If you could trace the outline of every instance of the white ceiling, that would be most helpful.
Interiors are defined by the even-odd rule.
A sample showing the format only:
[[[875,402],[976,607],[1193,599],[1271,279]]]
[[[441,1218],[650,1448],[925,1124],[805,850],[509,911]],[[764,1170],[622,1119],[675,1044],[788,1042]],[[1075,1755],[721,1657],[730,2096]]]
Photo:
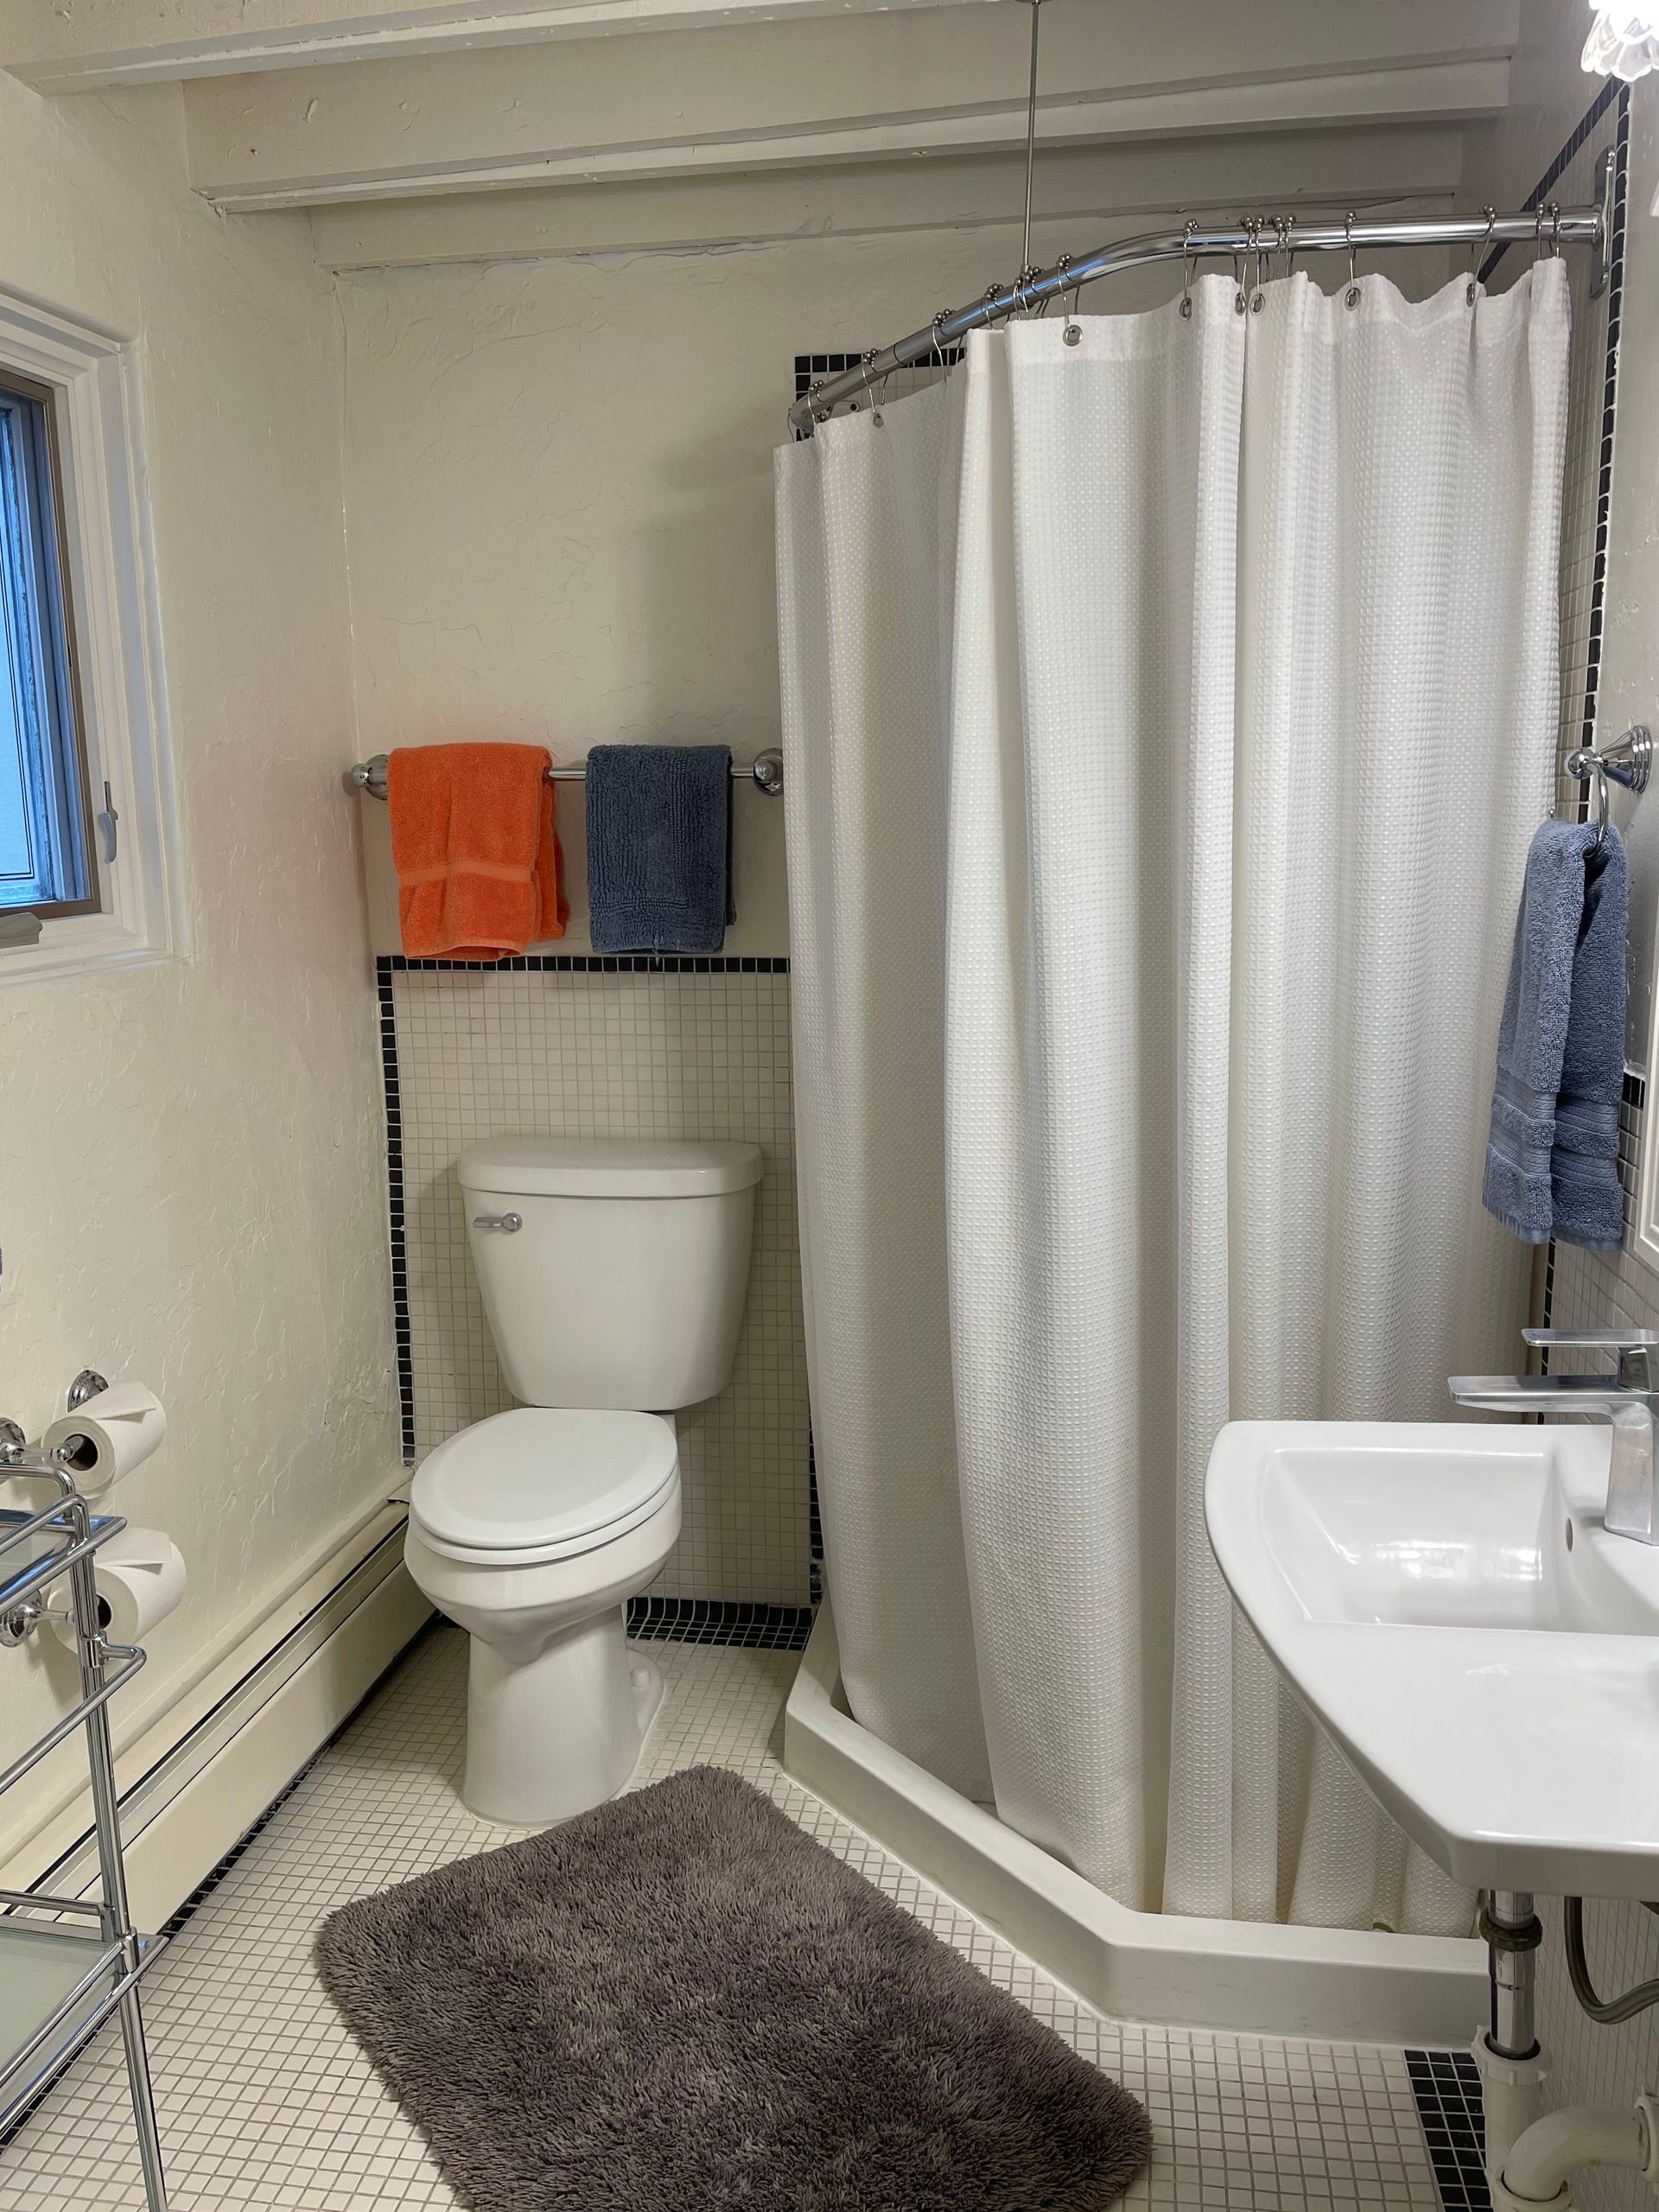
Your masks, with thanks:
[[[0,0],[0,63],[49,97],[179,81],[194,183],[225,209],[314,208],[324,253],[336,264],[495,251],[569,251],[998,221],[1016,201],[1031,11],[1016,0]],[[1251,6],[1236,0],[1044,0],[1039,207],[1051,214],[1207,206],[1248,191],[1266,204],[1434,198],[1456,189],[1462,132],[1506,106],[1518,0],[1282,0]]]

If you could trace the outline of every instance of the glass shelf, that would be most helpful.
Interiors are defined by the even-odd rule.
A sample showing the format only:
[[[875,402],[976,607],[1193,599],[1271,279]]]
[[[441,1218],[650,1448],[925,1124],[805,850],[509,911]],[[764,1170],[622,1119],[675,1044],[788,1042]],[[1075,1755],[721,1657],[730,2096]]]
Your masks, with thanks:
[[[138,1981],[166,1942],[132,1933],[122,1853],[118,1790],[107,1702],[145,1662],[143,1650],[109,1642],[96,1617],[92,1560],[97,1548],[126,1525],[118,1516],[94,1516],[54,1458],[25,1442],[18,1424],[0,1421],[0,1481],[51,1483],[58,1495],[35,1513],[0,1508],[0,1636],[16,1644],[60,1616],[74,1626],[81,1697],[0,1774],[2,1793],[74,1731],[84,1729],[103,1904],[0,1888],[0,2134],[21,2117],[106,2019],[119,2011],[148,2212],[168,2212],[168,2196],[141,2017]],[[53,1584],[62,1591],[48,1614],[40,1600]]]
[[[98,1929],[29,1923],[14,1914],[0,1917],[0,2132],[3,2130],[111,2012],[128,1983],[121,1943],[109,1943]],[[140,1974],[159,1951],[159,1945],[139,1939]]]

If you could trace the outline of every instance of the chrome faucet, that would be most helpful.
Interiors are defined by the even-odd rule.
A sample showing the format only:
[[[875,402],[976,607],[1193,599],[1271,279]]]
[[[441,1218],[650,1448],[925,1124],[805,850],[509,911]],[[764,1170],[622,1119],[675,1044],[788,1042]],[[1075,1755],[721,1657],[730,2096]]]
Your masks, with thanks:
[[[1607,1414],[1612,1427],[1605,1526],[1608,1532],[1651,1544],[1659,1543],[1659,1493],[1656,1490],[1655,1410],[1659,1402],[1659,1379],[1656,1379],[1654,1353],[1659,1347],[1659,1332],[1632,1329],[1587,1330],[1527,1328],[1522,1332],[1527,1344],[1539,1348],[1603,1351],[1617,1355],[1616,1373],[1505,1376],[1452,1376],[1449,1381],[1450,1394],[1459,1405],[1493,1411],[1539,1414],[1590,1413]]]

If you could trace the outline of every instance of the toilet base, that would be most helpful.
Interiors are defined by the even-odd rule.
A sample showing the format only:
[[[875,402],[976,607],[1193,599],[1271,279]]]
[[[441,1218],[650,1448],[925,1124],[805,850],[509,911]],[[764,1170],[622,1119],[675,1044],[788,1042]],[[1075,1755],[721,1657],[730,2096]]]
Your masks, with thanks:
[[[538,1827],[564,1821],[613,1796],[630,1778],[662,1703],[663,1679],[656,1664],[626,1642],[626,1610],[620,1605],[574,1624],[533,1649],[470,1638],[467,1757],[461,1797],[471,1811],[498,1824]]]

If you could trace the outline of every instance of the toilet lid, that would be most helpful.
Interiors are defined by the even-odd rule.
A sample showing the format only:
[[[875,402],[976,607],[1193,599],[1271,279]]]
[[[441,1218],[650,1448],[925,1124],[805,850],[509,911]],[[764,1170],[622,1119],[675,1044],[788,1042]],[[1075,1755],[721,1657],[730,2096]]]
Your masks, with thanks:
[[[674,1427],[658,1415],[637,1411],[519,1408],[476,1423],[439,1445],[416,1471],[410,1492],[411,1516],[431,1537],[480,1552],[527,1551],[601,1534],[637,1518],[677,1475],[677,1456]]]

